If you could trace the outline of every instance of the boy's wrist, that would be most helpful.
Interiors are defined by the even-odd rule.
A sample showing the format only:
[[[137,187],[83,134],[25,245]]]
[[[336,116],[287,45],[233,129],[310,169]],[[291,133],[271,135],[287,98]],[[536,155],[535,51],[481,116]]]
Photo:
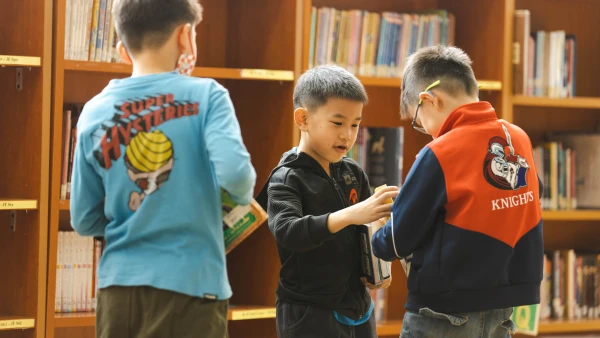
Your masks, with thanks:
[[[352,224],[350,217],[351,213],[348,212],[349,207],[330,214],[328,220],[327,224],[329,231],[333,234],[339,232],[350,224]]]

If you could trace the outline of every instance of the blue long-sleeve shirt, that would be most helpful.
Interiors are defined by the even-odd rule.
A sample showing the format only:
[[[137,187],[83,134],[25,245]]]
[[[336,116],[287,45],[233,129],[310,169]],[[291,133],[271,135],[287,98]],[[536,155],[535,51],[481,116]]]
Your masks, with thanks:
[[[111,81],[103,91],[86,104],[78,120],[71,189],[71,223],[76,232],[85,236],[105,236],[106,244],[99,267],[99,287],[147,285],[199,297],[207,296],[228,299],[232,293],[226,274],[220,188],[227,190],[237,204],[247,205],[251,200],[256,178],[256,174],[242,140],[240,128],[227,90],[214,80],[180,76],[175,71]]]

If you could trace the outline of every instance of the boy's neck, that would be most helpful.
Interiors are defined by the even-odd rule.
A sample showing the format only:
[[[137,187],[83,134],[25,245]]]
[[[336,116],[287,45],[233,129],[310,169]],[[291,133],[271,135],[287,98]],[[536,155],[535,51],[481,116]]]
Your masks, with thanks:
[[[330,176],[331,175],[330,170],[330,163],[325,159],[320,156],[310,147],[307,144],[303,137],[301,137],[297,151],[298,153],[303,152],[310,156],[311,157],[318,162],[320,166],[324,169],[328,176]]]
[[[132,77],[163,73],[167,72],[171,72],[175,70],[176,61],[174,61],[172,56],[165,55],[160,50],[156,51],[152,50],[152,51],[143,52],[135,55],[135,59],[133,61],[133,66]]]

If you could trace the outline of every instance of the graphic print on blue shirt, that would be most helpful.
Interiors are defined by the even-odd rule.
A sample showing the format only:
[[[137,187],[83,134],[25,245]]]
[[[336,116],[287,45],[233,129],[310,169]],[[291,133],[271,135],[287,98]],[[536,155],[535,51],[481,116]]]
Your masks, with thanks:
[[[133,212],[137,210],[145,198],[159,189],[168,179],[174,164],[173,142],[161,131],[155,128],[162,124],[172,120],[199,114],[199,103],[186,101],[176,101],[173,94],[160,94],[152,96],[121,101],[115,104],[116,112],[111,120],[103,122],[99,128],[91,134],[92,141],[96,146],[92,153],[102,168],[109,170],[112,166],[112,162],[123,156],[121,146],[125,146],[124,161],[126,165],[127,175],[141,190],[130,192],[129,207]]]

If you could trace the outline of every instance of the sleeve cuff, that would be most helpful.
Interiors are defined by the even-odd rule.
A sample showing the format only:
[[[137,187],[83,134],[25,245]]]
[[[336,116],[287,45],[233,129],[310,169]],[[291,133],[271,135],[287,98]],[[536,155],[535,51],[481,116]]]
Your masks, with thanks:
[[[329,230],[327,224],[330,213],[326,213],[328,214],[317,216],[313,216],[309,221],[309,233],[312,240],[316,243],[320,243],[333,235]]]

